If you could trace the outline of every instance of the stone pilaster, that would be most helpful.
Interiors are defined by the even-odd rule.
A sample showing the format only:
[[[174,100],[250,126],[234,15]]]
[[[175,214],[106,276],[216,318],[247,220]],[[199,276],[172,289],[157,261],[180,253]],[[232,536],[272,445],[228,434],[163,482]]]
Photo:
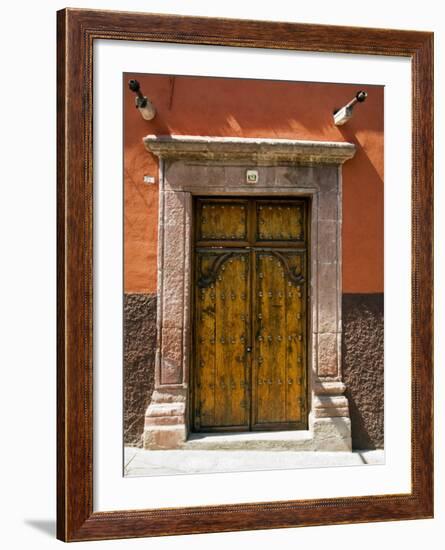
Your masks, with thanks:
[[[167,190],[165,179],[160,177],[160,199],[158,231],[158,334],[155,370],[155,390],[145,416],[144,439],[144,447],[152,449],[168,449],[181,448],[187,437],[187,392],[189,353],[190,323],[189,315],[190,307],[190,295],[191,213],[191,196],[187,193]],[[164,167],[161,161],[161,176]]]
[[[312,280],[313,291],[317,296],[312,305],[316,310],[313,317],[313,339],[316,344],[313,351],[312,389],[312,402],[309,425],[314,435],[315,450],[334,451],[352,450],[351,435],[351,426],[348,400],[344,394],[346,387],[342,381],[341,360],[342,309],[341,268],[342,193],[341,178],[341,170],[339,169],[330,173],[330,177],[325,177],[325,181],[318,194],[317,215],[317,225],[315,235],[317,246],[313,253],[313,266],[315,274]]]

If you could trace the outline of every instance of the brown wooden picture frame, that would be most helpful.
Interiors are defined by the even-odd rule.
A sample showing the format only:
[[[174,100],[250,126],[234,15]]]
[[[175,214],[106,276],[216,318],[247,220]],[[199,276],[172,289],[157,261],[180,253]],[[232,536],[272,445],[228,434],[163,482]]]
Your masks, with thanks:
[[[59,11],[57,20],[58,40],[57,68],[58,110],[58,378],[58,444],[57,537],[65,541],[106,539],[275,528],[425,518],[433,516],[433,201],[433,33],[425,32],[316,25],[70,9]],[[412,63],[412,271],[411,380],[412,384],[411,469],[411,493],[242,504],[108,512],[93,512],[93,185],[92,136],[93,106],[93,43],[97,39],[211,45],[409,57]]]

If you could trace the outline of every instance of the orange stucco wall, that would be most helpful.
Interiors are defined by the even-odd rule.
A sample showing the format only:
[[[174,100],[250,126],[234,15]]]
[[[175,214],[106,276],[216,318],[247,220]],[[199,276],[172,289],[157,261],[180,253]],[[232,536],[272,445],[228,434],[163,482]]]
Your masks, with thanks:
[[[156,288],[156,268],[158,189],[158,169],[156,159],[145,150],[141,139],[148,134],[174,134],[282,138],[316,140],[349,141],[357,144],[356,156],[343,166],[343,293],[383,293],[383,87],[377,86],[289,82],[199,77],[174,77],[154,75],[138,75],[132,74],[124,75],[124,176],[125,194],[124,217],[124,268],[125,290],[129,292],[154,292]],[[153,121],[144,121],[134,106],[134,94],[128,90],[127,82],[130,77],[140,80],[142,90],[156,106],[157,114]],[[360,88],[369,92],[366,102],[356,107],[353,118],[344,126],[337,127],[333,124],[332,111],[348,102]],[[143,182],[144,175],[154,176],[157,182],[151,186]]]

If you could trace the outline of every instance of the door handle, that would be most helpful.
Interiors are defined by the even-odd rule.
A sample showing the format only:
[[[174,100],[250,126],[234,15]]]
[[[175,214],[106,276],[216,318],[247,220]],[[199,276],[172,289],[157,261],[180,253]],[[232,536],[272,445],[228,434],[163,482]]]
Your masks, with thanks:
[[[252,351],[252,347],[251,346],[247,346],[246,348],[246,352],[249,353]]]

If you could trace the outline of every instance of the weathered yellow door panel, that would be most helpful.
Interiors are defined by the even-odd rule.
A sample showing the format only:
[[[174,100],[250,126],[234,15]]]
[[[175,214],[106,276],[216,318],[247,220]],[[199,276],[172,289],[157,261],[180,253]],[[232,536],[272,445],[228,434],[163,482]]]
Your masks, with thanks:
[[[221,427],[248,427],[250,406],[249,361],[246,350],[249,326],[249,305],[248,296],[250,295],[249,252],[226,251],[220,252],[201,250],[197,252],[197,296],[195,313],[196,319],[196,349],[197,355],[195,363],[197,378],[197,391],[196,414],[200,428]]]
[[[259,250],[255,252],[256,275],[255,279],[254,326],[255,341],[254,356],[254,380],[253,427],[271,424],[283,424],[304,423],[303,412],[306,408],[305,391],[305,377],[304,344],[306,340],[305,318],[303,305],[306,299],[304,270],[304,251],[300,253],[269,250]]]
[[[281,201],[274,203],[270,201],[262,201],[258,200],[256,203],[256,237],[258,241],[304,241],[305,237],[305,203],[301,201]]]
[[[258,251],[256,255],[256,294],[254,303],[255,335],[255,354],[254,361],[258,359],[255,366],[256,374],[256,423],[281,422],[286,421],[286,363],[286,353],[283,332],[285,320],[285,282],[280,263],[272,254]]]
[[[307,427],[306,343],[307,339],[307,206],[303,200],[233,199],[199,199],[195,213],[194,342],[192,359],[194,372],[193,427],[196,431],[267,429],[302,429]]]
[[[245,240],[247,237],[247,201],[212,201],[200,201],[198,204],[198,221],[197,226],[199,239],[212,241],[219,240]]]

